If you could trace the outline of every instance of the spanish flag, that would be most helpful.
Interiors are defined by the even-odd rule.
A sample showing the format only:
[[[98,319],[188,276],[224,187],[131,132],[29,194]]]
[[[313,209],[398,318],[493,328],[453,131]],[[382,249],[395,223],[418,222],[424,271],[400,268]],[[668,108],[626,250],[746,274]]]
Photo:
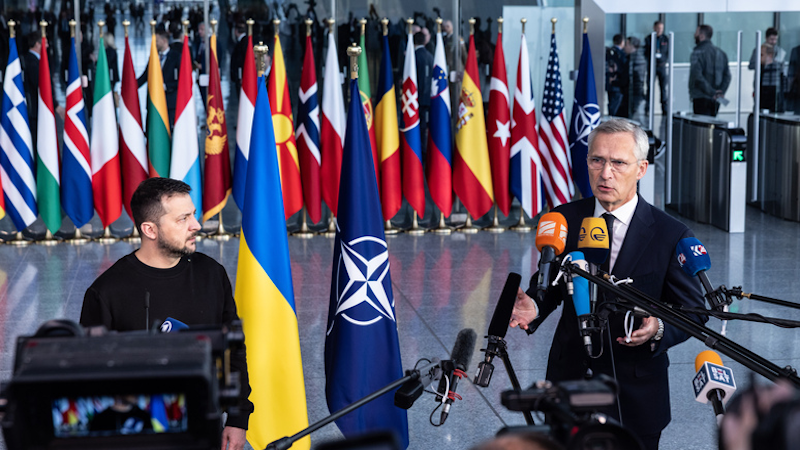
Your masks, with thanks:
[[[148,69],[147,122],[147,139],[149,162],[149,177],[170,177],[170,149],[171,137],[169,119],[166,103],[163,78],[159,55],[156,45],[156,36],[154,28],[151,40],[151,50]]]
[[[203,191],[203,222],[211,218],[223,209],[231,192],[232,185],[230,161],[227,136],[227,131],[217,58],[216,46],[217,36],[215,31],[210,38],[210,65],[207,104],[207,122],[205,144],[205,171]]]
[[[471,216],[476,219],[487,213],[493,205],[493,192],[490,163],[486,135],[484,114],[474,40],[474,36],[471,32],[469,46],[469,50],[458,109],[458,117],[453,181],[455,193],[460,199]]]
[[[268,88],[270,105],[273,105],[272,118],[275,134],[280,172],[280,176],[285,215],[286,220],[300,210],[303,205],[302,188],[300,175],[299,160],[294,131],[292,111],[285,65],[277,27],[276,24],[274,40],[274,50]],[[254,128],[258,126],[254,121]]]
[[[250,417],[247,439],[254,448],[264,448],[272,441],[297,433],[308,425],[304,380],[285,219],[281,219],[284,210],[279,169],[279,160],[274,150],[276,146],[268,96],[265,87],[265,81],[262,76],[258,81],[258,91],[255,108],[248,162],[235,295],[238,312],[243,322],[249,379],[251,386],[250,401],[255,405],[255,411]],[[306,438],[294,444],[292,448],[310,448],[310,439]]]
[[[381,176],[379,177],[381,185],[380,192],[383,218],[387,221],[392,219],[400,209],[402,202],[399,138],[396,97],[388,38],[388,20],[384,19],[383,26],[382,53],[378,87],[378,101],[376,109],[376,135],[379,151]]]

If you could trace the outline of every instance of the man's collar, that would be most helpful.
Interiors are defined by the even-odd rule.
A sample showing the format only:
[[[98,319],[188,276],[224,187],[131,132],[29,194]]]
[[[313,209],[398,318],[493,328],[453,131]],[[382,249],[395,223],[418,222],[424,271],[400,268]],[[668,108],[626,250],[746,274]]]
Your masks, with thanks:
[[[39,61],[41,58],[40,54],[36,52],[32,49],[29,49],[29,53],[33,54]]]
[[[629,225],[634,214],[639,200],[637,194],[632,199],[610,213],[614,215],[615,219]],[[602,217],[603,214],[608,212],[599,202],[599,201],[596,197],[595,200],[594,217]]]

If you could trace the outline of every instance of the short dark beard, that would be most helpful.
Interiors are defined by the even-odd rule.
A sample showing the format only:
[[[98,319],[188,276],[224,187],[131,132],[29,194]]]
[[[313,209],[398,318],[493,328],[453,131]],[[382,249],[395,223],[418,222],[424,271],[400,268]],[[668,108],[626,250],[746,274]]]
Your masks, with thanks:
[[[173,246],[162,239],[160,234],[157,239],[157,244],[159,249],[163,251],[166,255],[175,257],[179,257],[188,256],[194,253],[196,250],[187,248],[185,243],[183,247],[179,247]],[[194,233],[193,237],[197,237],[197,233]]]

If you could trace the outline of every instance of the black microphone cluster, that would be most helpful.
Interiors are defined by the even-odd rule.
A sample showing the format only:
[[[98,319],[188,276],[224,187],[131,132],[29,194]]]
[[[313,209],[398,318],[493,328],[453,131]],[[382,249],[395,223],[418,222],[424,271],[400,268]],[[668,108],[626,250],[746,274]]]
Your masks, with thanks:
[[[504,339],[506,335],[516,299],[517,292],[521,282],[521,275],[513,272],[509,274],[503,290],[497,304],[489,326],[487,338],[488,342],[486,349],[482,349],[486,357],[478,365],[478,371],[473,382],[480,387],[488,387],[494,370],[493,359],[500,354],[499,349],[505,350],[506,343]]]

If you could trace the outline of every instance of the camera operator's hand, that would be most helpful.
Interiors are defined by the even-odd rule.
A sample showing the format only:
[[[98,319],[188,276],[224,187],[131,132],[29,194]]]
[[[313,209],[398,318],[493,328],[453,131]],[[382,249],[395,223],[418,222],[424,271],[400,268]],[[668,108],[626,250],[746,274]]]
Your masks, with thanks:
[[[513,328],[518,326],[524,330],[528,330],[528,324],[534,320],[538,315],[536,305],[531,297],[526,294],[521,288],[518,288],[517,295],[510,321],[509,326]]]
[[[626,337],[618,337],[617,342],[624,346],[633,347],[647,343],[655,336],[658,331],[658,321],[656,317],[650,316],[644,318],[640,327],[631,334],[631,342],[626,342]]]
[[[246,442],[246,430],[240,428],[229,426],[223,428],[221,450],[239,450],[243,450]]]

